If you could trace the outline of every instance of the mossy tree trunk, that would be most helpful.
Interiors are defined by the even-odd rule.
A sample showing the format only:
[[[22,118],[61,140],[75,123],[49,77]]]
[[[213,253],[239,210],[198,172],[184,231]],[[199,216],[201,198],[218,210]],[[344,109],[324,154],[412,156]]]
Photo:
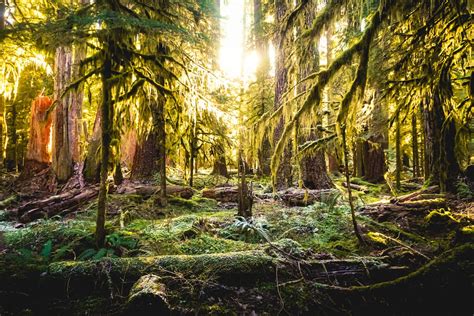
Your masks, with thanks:
[[[4,120],[5,102],[5,97],[3,93],[0,93],[0,164],[3,164],[4,150],[4,142],[5,124]],[[4,30],[5,28],[5,19],[6,5],[5,0],[0,0],[0,32]]]
[[[96,114],[93,129],[92,135],[88,139],[87,153],[84,161],[83,172],[84,180],[89,183],[98,183],[100,180],[100,165],[98,157],[101,139],[102,111],[98,107]]]
[[[216,144],[212,146],[212,153],[214,157],[214,160],[212,174],[226,177],[230,177],[229,176],[227,168],[227,164],[225,148],[224,144],[221,142],[217,142]]]
[[[455,151],[456,135],[456,129],[454,120],[450,118],[447,122],[447,116],[443,110],[441,98],[437,89],[435,89],[431,96],[426,99],[424,107],[424,116],[423,121],[424,125],[425,145],[425,179],[429,180],[430,184],[439,184],[442,192],[456,192],[456,180],[460,172],[460,168],[457,160]]]
[[[262,4],[262,0],[254,0],[253,2],[254,16],[253,14],[254,22],[254,35],[256,51],[260,57],[260,61],[256,71],[256,79],[257,83],[260,87],[259,98],[259,104],[258,108],[260,116],[269,110],[267,103],[268,103],[268,93],[265,85],[268,79],[270,68],[270,64],[268,52],[268,42],[265,35],[264,24],[264,13]],[[265,129],[262,142],[257,151],[258,168],[257,173],[260,175],[269,176],[271,173],[270,163],[271,157],[271,145],[268,139],[267,131]]]
[[[104,247],[106,234],[105,227],[106,214],[107,186],[108,170],[110,151],[111,140],[113,120],[113,113],[111,91],[112,87],[110,81],[112,77],[112,58],[111,53],[113,46],[110,40],[108,40],[105,50],[105,58],[101,74],[102,88],[102,99],[100,107],[101,115],[101,150],[100,173],[100,182],[95,234],[97,247],[100,248]]]
[[[7,138],[5,154],[5,167],[9,172],[18,170],[17,151],[17,142],[18,138],[17,131],[17,111],[15,102],[10,102],[5,105],[5,114],[6,132]]]
[[[396,176],[395,174],[396,182],[396,190],[399,192],[401,188],[401,183],[402,161],[401,142],[401,138],[400,113],[396,113],[396,124],[395,128],[396,128],[395,134],[396,164]]]
[[[299,162],[300,165],[301,179],[305,188],[312,189],[328,189],[333,187],[333,184],[327,173],[326,160],[324,150],[320,149],[310,154],[304,155]],[[302,53],[299,57],[299,71],[297,81],[301,81],[311,73],[318,71],[320,59],[319,52],[315,43],[311,43],[308,47],[300,49]],[[300,138],[304,141],[316,140],[322,137],[322,132],[317,130],[317,125],[322,124],[322,117],[320,110],[315,119],[307,127],[311,130]],[[301,29],[305,29],[310,28],[317,12],[316,3],[313,3],[305,8],[304,13],[304,18],[300,26]],[[306,84],[300,84],[298,88],[298,93],[304,93],[307,89]],[[309,58],[310,62],[303,62]],[[308,45],[304,42],[299,45]]]
[[[131,171],[131,179],[136,180],[148,180],[152,179],[154,175],[160,171],[158,161],[159,152],[158,145],[158,134],[156,130],[152,129],[152,130],[138,138],[138,142],[133,160],[133,163]]]
[[[72,47],[68,46],[61,46],[56,50],[55,63],[55,98],[57,102],[53,115],[52,149],[53,153],[52,167],[59,182],[64,182],[69,179],[73,172],[73,166],[69,134],[74,127],[70,125],[69,119],[72,114],[72,92],[61,98],[63,92],[71,81],[72,77]]]
[[[82,127],[81,119],[82,117],[82,103],[83,99],[82,84],[76,90],[68,92],[62,99],[60,97],[69,84],[79,77],[79,64],[85,57],[85,48],[83,44],[79,44],[74,47],[70,46],[60,46],[56,51],[54,66],[55,68],[55,81],[54,92],[57,103],[53,113],[52,150],[53,154],[52,167],[58,181],[63,182],[67,181],[73,174],[74,164],[80,163],[80,138]],[[83,5],[87,4],[88,0],[80,0]]]
[[[164,95],[159,95],[157,101],[156,112],[153,116],[156,123],[156,127],[158,134],[158,154],[159,152],[158,160],[160,176],[160,198],[162,207],[167,205],[166,186],[166,147],[165,110],[166,99]],[[164,84],[164,79],[161,78],[162,81],[161,84]]]
[[[417,122],[416,113],[415,111],[412,115],[412,130],[411,128],[412,136],[412,153],[413,159],[412,157],[413,165],[413,177],[416,178],[420,176],[419,158],[418,145],[418,135]]]
[[[274,110],[278,109],[284,102],[284,94],[288,88],[288,71],[286,63],[290,42],[287,34],[278,33],[276,37],[276,62],[275,66],[276,68],[275,87]],[[291,161],[292,153],[292,146],[290,141],[283,151],[278,170],[274,170],[272,175],[274,187],[278,189],[286,188],[292,186],[293,182],[293,170]],[[289,11],[289,4],[287,0],[277,0],[275,3],[275,7],[276,25],[281,25]],[[285,124],[283,116],[281,117],[274,130],[273,141],[276,145],[282,135]]]

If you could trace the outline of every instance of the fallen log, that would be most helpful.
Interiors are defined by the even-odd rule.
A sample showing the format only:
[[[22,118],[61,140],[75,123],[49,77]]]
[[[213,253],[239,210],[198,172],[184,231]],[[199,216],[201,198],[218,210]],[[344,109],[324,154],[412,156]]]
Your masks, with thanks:
[[[139,184],[129,183],[131,182],[125,184],[118,187],[115,193],[122,194],[133,194],[142,196],[146,198],[150,197],[153,195],[159,194],[160,190],[161,190],[159,186],[153,185]],[[180,197],[186,199],[190,199],[194,194],[193,189],[189,187],[174,185],[168,185],[166,188],[166,192],[168,196],[175,196]]]
[[[205,188],[202,192],[202,196],[206,198],[214,199],[220,202],[229,203],[238,203],[239,195],[239,191],[237,186],[220,186],[222,187],[218,187],[206,189]]]
[[[130,315],[153,315],[151,314],[160,315],[170,315],[170,307],[166,297],[166,287],[159,276],[150,274],[141,277],[133,286],[130,292],[127,304],[127,309]]]
[[[352,183],[350,183],[350,188],[364,193],[368,193],[369,191],[369,189],[365,186],[360,185]],[[343,182],[342,185],[343,187],[347,188],[347,182]]]
[[[472,258],[474,257],[474,244],[466,244],[447,251],[410,274],[392,280],[364,286],[340,287],[312,283],[313,291],[319,295],[317,305],[340,310],[350,310],[353,315],[376,315],[387,314],[391,315],[412,314],[435,315],[446,315],[451,314],[468,315],[472,314],[472,298],[474,278]]]
[[[392,203],[403,202],[410,200],[411,200],[422,194],[432,194],[439,193],[439,186],[433,186],[408,194],[392,198],[391,201]]]
[[[282,200],[286,205],[293,206],[305,206],[313,204],[316,202],[335,195],[335,194],[339,194],[337,190],[330,189],[316,190],[311,190],[295,188],[290,188],[283,191],[279,191],[277,194]]]
[[[154,274],[164,279],[171,277],[179,276],[185,279],[192,279],[211,280],[220,284],[235,286],[253,286],[257,282],[272,282],[277,271],[280,282],[286,282],[302,276],[319,281],[343,285],[362,284],[391,279],[407,273],[407,267],[392,267],[381,259],[374,258],[318,260],[311,261],[291,262],[267,255],[262,251],[246,251],[242,252],[195,255],[175,255],[152,257],[122,258],[112,258],[95,261],[58,262],[50,265],[46,278],[50,280],[56,280],[60,286],[67,287],[70,295],[79,295],[93,291],[97,291],[105,294],[110,288],[110,283],[119,285],[127,290],[144,274]],[[117,293],[123,296],[127,293]]]
[[[58,196],[54,196],[41,201],[32,202],[19,209],[17,214],[20,222],[27,223],[42,218],[50,218],[58,214],[64,215],[76,211],[80,206],[98,196],[98,189],[94,187],[85,190],[81,192],[78,191],[62,194]]]

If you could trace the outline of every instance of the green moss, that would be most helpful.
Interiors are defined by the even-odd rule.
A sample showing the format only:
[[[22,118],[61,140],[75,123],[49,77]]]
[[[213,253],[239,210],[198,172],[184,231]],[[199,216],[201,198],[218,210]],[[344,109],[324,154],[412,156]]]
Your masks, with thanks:
[[[178,197],[170,197],[168,200],[169,203],[174,206],[180,206],[188,208],[190,210],[191,210],[199,208],[199,203],[194,200],[189,199],[185,199]]]
[[[466,226],[462,228],[461,227],[461,232],[465,235],[474,236],[474,225],[470,225]]]
[[[179,248],[183,254],[192,254],[215,253],[221,253],[237,251],[241,251],[255,249],[256,247],[255,245],[244,243],[246,242],[230,240],[211,236],[207,234],[202,234],[196,238],[188,240],[180,244]]]
[[[9,207],[11,204],[17,201],[18,197],[17,195],[12,195],[1,201],[0,202],[0,209]]]
[[[365,224],[370,228],[376,228],[383,231],[383,232],[390,233],[396,236],[411,240],[411,241],[421,243],[427,243],[427,240],[419,235],[402,229],[394,223],[388,222],[379,222],[365,216],[357,216],[357,220]]]
[[[387,238],[383,235],[377,232],[368,232],[366,236],[370,239],[369,240],[377,244],[379,244],[385,246],[386,246],[388,242]]]
[[[443,208],[431,211],[425,218],[427,228],[432,230],[437,229],[450,228],[458,226],[460,222],[458,219],[456,219],[450,211],[447,211]]]

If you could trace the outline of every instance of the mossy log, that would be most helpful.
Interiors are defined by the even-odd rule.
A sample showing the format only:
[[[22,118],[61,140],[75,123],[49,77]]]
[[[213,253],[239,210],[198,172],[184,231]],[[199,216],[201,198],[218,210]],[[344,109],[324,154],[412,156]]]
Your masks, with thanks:
[[[474,244],[466,244],[447,251],[412,273],[393,280],[365,286],[355,286],[346,288],[329,286],[322,284],[313,284],[314,288],[320,297],[320,305],[324,294],[328,299],[327,304],[339,310],[350,310],[352,315],[379,315],[387,312],[391,315],[412,314],[417,315],[471,315],[473,311],[472,298],[474,279],[474,264],[472,260],[474,256]]]
[[[167,300],[166,287],[159,276],[153,274],[149,274],[141,277],[133,286],[130,292],[127,304],[127,309],[129,314],[150,315],[170,315],[170,307]]]
[[[98,261],[68,262],[61,262],[50,264],[48,274],[44,277],[48,282],[50,288],[56,288],[60,293],[66,286],[70,295],[80,297],[95,291],[104,294],[111,289],[122,289],[121,295],[126,294],[128,289],[144,274],[154,274],[165,279],[169,278],[173,279],[178,275],[187,279],[211,280],[223,284],[235,286],[253,286],[259,282],[273,282],[277,272],[279,283],[294,280],[303,276],[309,279],[343,285],[358,284],[368,284],[379,281],[392,279],[408,272],[406,267],[393,267],[379,258],[341,259],[335,259],[295,262],[280,258],[267,255],[264,251],[246,251],[231,253],[194,255],[176,255],[153,257],[121,258],[105,259]]]
[[[365,186],[360,185],[352,183],[350,183],[351,190],[352,189],[365,193],[368,193],[369,191],[369,189]],[[347,188],[347,182],[342,182],[342,186],[346,188]]]
[[[30,202],[20,207],[16,210],[19,221],[23,223],[27,223],[42,218],[49,218],[56,215],[64,215],[77,210],[80,206],[98,196],[98,191],[96,187],[91,187],[84,190],[77,190],[68,192],[58,195],[52,196],[43,200]]]
[[[160,193],[160,186],[152,185],[147,185],[139,183],[133,183],[129,182],[122,185],[117,188],[116,193],[121,194],[134,194],[142,196],[146,198]],[[174,185],[168,185],[166,188],[166,192],[167,196],[176,196],[185,199],[191,199],[194,194],[193,189],[189,187]]]
[[[202,196],[206,198],[214,199],[220,202],[229,203],[238,203],[239,197],[239,191],[238,186],[221,186],[223,187],[219,187],[204,189],[202,192]]]
[[[430,187],[423,189],[404,195],[395,197],[391,199],[392,204],[393,203],[404,202],[415,199],[419,196],[423,194],[438,194],[440,190],[438,186],[430,186]]]
[[[329,189],[315,190],[311,190],[295,188],[290,188],[283,191],[279,191],[278,194],[286,205],[293,206],[305,206],[313,204],[316,202],[337,194],[338,192],[337,190]]]

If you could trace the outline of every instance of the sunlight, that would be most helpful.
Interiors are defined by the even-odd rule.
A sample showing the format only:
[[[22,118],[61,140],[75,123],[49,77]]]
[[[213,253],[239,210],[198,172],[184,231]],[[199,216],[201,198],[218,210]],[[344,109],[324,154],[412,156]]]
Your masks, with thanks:
[[[221,3],[221,10],[222,19],[221,26],[222,34],[219,61],[220,67],[225,76],[232,78],[238,78],[241,74],[242,58],[244,42],[243,25],[243,11],[244,9],[242,0],[230,0],[226,3]]]

